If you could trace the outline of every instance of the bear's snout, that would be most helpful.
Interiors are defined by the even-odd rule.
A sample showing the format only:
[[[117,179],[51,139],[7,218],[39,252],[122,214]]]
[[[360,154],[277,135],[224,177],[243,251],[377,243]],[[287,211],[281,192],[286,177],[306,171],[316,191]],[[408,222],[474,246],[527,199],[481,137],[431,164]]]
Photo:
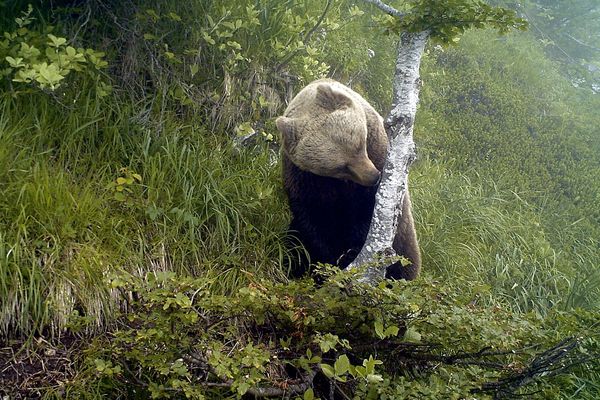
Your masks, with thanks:
[[[352,180],[361,185],[369,187],[374,186],[378,184],[381,178],[381,174],[379,170],[375,167],[371,160],[367,158],[366,162],[356,165],[351,165],[348,167],[351,173],[353,178]]]

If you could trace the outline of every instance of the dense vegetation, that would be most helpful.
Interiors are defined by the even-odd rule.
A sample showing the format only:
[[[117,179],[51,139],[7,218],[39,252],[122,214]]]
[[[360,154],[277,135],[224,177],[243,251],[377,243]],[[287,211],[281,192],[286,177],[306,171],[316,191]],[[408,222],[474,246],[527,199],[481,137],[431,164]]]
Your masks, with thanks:
[[[423,84],[415,134],[420,158],[411,171],[411,189],[424,260],[424,276],[418,282],[348,288],[348,276],[337,274],[319,288],[310,280],[287,282],[285,234],[289,217],[280,179],[274,118],[302,85],[317,77],[332,76],[361,92],[383,113],[389,105],[396,36],[382,34],[388,18],[371,6],[351,1],[290,0],[173,2],[161,0],[94,2],[5,2],[0,4],[0,88],[0,357],[0,394],[27,397],[167,397],[218,398],[266,394],[328,397],[332,393],[360,398],[488,398],[527,393],[533,398],[596,398],[600,392],[598,311],[600,307],[600,99],[593,89],[594,69],[597,53],[586,58],[583,45],[567,59],[556,55],[567,43],[549,42],[546,33],[563,8],[527,1],[518,10],[534,17],[539,29],[503,37],[488,31],[467,32],[455,46],[430,45],[422,69]],[[560,32],[582,40],[581,27],[562,26]],[[238,139],[255,131],[249,146]]]

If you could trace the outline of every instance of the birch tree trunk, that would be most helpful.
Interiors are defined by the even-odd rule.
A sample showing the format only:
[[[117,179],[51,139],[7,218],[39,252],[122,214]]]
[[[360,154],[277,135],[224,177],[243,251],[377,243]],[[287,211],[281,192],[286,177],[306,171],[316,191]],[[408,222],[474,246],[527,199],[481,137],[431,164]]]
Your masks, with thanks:
[[[429,31],[415,32],[402,32],[398,46],[394,79],[392,108],[384,123],[389,140],[388,156],[382,174],[382,179],[377,193],[373,216],[365,244],[356,258],[348,268],[352,269],[364,265],[368,265],[364,276],[358,279],[362,282],[375,283],[384,278],[387,265],[385,258],[396,254],[392,246],[407,189],[408,170],[416,156],[413,138],[413,129],[419,95],[420,83],[419,68],[425,45],[429,36]]]

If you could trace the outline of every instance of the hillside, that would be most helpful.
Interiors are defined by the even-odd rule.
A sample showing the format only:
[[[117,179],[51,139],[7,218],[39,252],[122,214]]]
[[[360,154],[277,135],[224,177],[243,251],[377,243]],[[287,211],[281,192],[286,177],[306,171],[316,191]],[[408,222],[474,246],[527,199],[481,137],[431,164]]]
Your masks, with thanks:
[[[600,392],[599,352],[600,272],[600,97],[593,89],[594,71],[568,67],[575,55],[590,65],[598,62],[580,46],[571,58],[561,57],[547,40],[552,24],[541,25],[546,13],[557,19],[565,9],[531,1],[524,5],[538,28],[501,36],[490,30],[468,31],[453,45],[429,44],[423,61],[421,98],[415,128],[418,158],[410,173],[412,199],[423,260],[423,275],[416,281],[353,289],[352,277],[325,267],[326,283],[288,279],[289,258],[303,249],[286,244],[290,213],[282,185],[278,134],[274,121],[295,93],[314,78],[333,77],[363,94],[383,115],[389,107],[396,35],[385,32],[389,22],[374,6],[348,1],[289,0],[172,2],[160,0],[112,1],[1,2],[0,81],[0,362],[0,394],[15,398],[181,398],[298,397],[365,398],[495,398],[525,394],[534,398],[596,399]],[[562,24],[562,33],[584,37]],[[255,132],[250,142],[239,139]]]

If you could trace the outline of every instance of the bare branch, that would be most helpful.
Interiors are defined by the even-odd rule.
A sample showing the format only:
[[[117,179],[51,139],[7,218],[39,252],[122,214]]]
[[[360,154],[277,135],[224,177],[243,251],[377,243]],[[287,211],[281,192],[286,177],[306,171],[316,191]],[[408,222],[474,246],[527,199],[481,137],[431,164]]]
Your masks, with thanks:
[[[380,0],[363,0],[376,6],[386,13],[393,16],[400,18],[404,17],[404,14],[400,12],[394,8],[384,3]]]
[[[505,396],[511,396],[515,394],[518,389],[535,380],[543,376],[549,376],[567,373],[572,367],[595,360],[597,355],[583,355],[576,352],[580,339],[574,337],[570,337],[565,339],[551,348],[546,350],[539,354],[526,366],[517,370],[511,375],[497,381],[487,382],[480,388],[472,390],[474,393],[479,392],[494,392],[497,399],[500,395]]]
[[[333,4],[333,0],[328,0],[325,7],[323,12],[319,18],[316,23],[306,34],[303,40],[304,44],[309,42],[311,37],[316,31],[322,23],[330,9],[331,5]]]
[[[266,397],[281,397],[294,395],[303,393],[311,386],[317,371],[312,369],[311,371],[303,375],[299,382],[288,386],[284,388],[270,387],[254,387],[249,389],[247,393],[255,397],[263,398]]]
[[[596,51],[600,51],[600,48],[593,46],[582,41],[578,39],[567,33],[565,33],[565,35],[580,45],[591,49]]]

